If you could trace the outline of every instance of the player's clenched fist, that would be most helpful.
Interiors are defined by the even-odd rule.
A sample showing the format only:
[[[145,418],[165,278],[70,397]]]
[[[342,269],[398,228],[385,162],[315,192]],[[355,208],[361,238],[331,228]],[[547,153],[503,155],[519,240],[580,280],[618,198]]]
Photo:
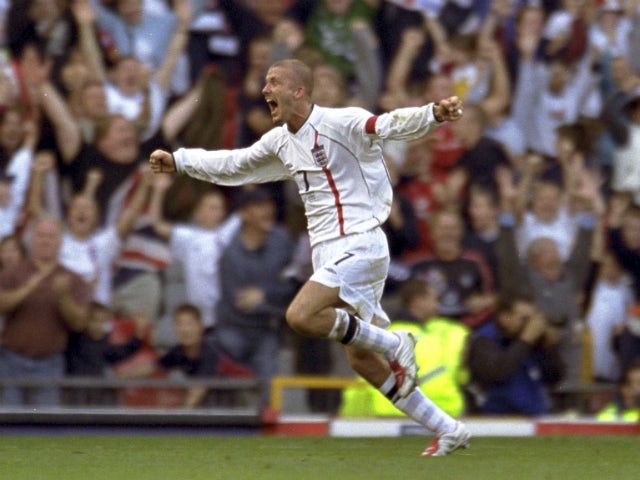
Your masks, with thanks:
[[[171,153],[163,150],[158,149],[151,153],[150,157],[149,162],[151,169],[154,173],[172,173],[176,171],[175,164],[173,157]]]
[[[463,108],[462,101],[456,96],[451,96],[433,105],[433,114],[438,122],[451,121],[459,120],[463,114]]]

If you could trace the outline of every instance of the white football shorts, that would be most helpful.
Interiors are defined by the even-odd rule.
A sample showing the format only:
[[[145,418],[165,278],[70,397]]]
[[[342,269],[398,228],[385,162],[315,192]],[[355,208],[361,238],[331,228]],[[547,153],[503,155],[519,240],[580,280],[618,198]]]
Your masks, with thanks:
[[[380,227],[366,232],[348,235],[323,242],[314,246],[312,253],[312,260],[314,272],[309,279],[331,288],[339,288],[339,295],[342,300],[351,307],[356,315],[363,320],[385,328],[389,326],[390,322],[389,318],[380,305],[390,261],[388,245],[386,236]]]

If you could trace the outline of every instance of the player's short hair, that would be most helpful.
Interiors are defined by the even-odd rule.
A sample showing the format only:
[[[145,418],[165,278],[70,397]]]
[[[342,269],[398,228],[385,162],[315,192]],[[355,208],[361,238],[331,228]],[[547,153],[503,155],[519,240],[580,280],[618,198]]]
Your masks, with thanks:
[[[297,59],[285,59],[276,62],[270,66],[272,68],[276,67],[288,69],[292,75],[292,79],[297,86],[301,86],[305,89],[306,96],[310,98],[313,91],[313,73],[310,67],[303,62]]]

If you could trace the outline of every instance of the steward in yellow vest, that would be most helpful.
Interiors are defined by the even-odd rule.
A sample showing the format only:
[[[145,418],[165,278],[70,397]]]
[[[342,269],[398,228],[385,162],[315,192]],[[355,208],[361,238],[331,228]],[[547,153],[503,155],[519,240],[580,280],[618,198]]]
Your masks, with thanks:
[[[615,421],[636,422],[640,421],[640,357],[630,363],[625,370],[619,388],[617,398],[606,406],[596,414],[596,419],[600,421]]]

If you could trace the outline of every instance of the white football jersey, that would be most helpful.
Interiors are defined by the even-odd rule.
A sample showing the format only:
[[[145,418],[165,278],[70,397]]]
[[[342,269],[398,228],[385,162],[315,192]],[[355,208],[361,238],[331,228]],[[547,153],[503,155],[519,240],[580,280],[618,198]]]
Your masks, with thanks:
[[[304,203],[311,245],[340,236],[363,232],[381,225],[389,215],[392,199],[392,188],[383,158],[381,144],[382,140],[413,140],[421,137],[440,124],[433,117],[433,104],[399,109],[377,116],[361,108],[351,107],[337,109],[314,106],[307,120],[297,132],[291,133],[285,125],[272,129],[250,147],[232,150],[180,149],[173,153],[178,172],[216,184],[229,186],[285,180],[294,180]]]

